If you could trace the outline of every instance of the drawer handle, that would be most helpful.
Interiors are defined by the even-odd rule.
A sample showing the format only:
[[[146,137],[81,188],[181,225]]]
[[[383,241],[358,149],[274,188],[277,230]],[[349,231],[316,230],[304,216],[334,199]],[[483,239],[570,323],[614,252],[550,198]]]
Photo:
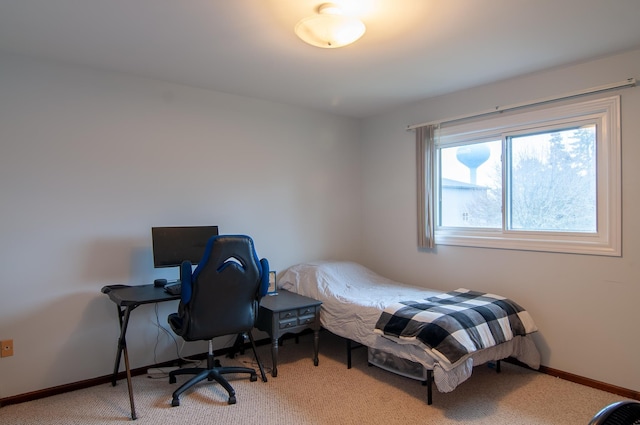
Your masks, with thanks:
[[[292,317],[292,313],[288,312],[286,312],[284,316],[286,318]]]

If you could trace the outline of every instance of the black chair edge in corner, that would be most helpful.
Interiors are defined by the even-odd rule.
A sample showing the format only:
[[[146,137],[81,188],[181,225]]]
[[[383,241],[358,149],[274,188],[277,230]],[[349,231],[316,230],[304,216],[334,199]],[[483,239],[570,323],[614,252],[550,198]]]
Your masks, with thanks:
[[[258,260],[252,239],[245,235],[221,235],[211,237],[207,243],[203,256],[196,268],[192,271],[191,263],[186,261],[181,265],[180,275],[182,284],[181,297],[177,313],[173,313],[168,316],[168,321],[174,332],[186,341],[208,340],[207,368],[185,368],[172,371],[169,375],[169,383],[176,383],[176,375],[191,374],[195,375],[181,386],[173,393],[172,406],[180,406],[179,397],[183,392],[204,380],[218,382],[229,393],[228,404],[236,404],[235,391],[223,375],[227,374],[250,373],[250,381],[257,381],[256,369],[245,367],[223,367],[213,356],[213,339],[220,336],[231,335],[248,335],[263,381],[266,382],[266,375],[257,353],[255,343],[251,332],[255,324],[260,299],[266,293],[268,286],[269,265],[266,259]]]
[[[589,425],[635,425],[640,424],[640,402],[628,400],[629,401],[621,401],[613,403],[605,407],[596,414],[589,423]]]

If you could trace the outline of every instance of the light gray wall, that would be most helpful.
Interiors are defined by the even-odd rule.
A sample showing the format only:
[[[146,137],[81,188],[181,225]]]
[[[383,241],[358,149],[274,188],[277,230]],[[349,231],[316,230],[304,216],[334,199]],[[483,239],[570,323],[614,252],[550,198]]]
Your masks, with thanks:
[[[153,269],[150,227],[172,225],[219,225],[221,233],[246,233],[253,237],[260,256],[268,258],[274,271],[304,260],[339,258],[359,259],[361,175],[359,121],[273,103],[106,72],[57,65],[8,55],[0,56],[0,339],[14,339],[15,356],[0,359],[0,398],[110,374],[112,370],[118,332],[116,308],[99,290],[104,284],[147,284],[157,277],[177,278],[177,269]],[[134,311],[129,333],[130,357],[134,368],[176,358],[176,351],[168,337],[155,326],[156,321],[166,326],[166,316],[177,308],[177,302],[160,305],[157,314],[152,306],[144,306]],[[182,354],[207,351],[205,345],[189,343]]]
[[[512,298],[530,310],[540,330],[536,337],[542,356],[542,365],[636,391],[640,390],[639,339],[640,311],[640,224],[636,218],[640,206],[640,166],[640,87],[620,91],[622,112],[623,254],[622,258],[441,246],[430,252],[419,252],[416,247],[416,186],[414,133],[405,131],[406,126],[571,92],[640,76],[640,50],[595,61],[518,78],[420,102],[363,122],[363,248],[366,265],[380,273],[396,280],[444,290],[464,287],[498,293]]]
[[[362,122],[298,108],[111,73],[57,65],[0,54],[0,290],[0,339],[15,339],[15,356],[0,359],[0,398],[110,374],[118,331],[114,305],[98,291],[103,285],[117,283],[143,284],[157,277],[176,278],[177,271],[152,269],[150,226],[217,224],[223,233],[248,233],[254,237],[260,256],[268,257],[276,271],[303,260],[336,258],[358,260],[389,278],[446,290],[462,286],[509,295],[531,311],[540,329],[537,339],[546,366],[636,391],[640,390],[640,369],[637,365],[640,282],[640,226],[634,218],[640,199],[635,183],[640,180],[640,120],[640,88],[622,90],[623,197],[623,258],[612,258],[441,246],[427,253],[416,250],[415,163],[413,133],[404,131],[407,125],[563,93],[640,76],[640,51],[489,85],[421,102]],[[154,326],[158,320],[162,325],[175,306],[165,302],[156,313],[151,305],[135,310],[129,334],[133,368],[176,357],[171,341]],[[203,345],[187,344],[183,353],[203,352]]]

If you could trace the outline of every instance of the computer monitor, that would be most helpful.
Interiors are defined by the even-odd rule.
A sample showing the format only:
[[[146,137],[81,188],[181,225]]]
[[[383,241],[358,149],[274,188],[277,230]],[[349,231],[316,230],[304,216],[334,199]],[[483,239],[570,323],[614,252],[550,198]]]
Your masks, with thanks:
[[[202,256],[208,240],[213,236],[218,235],[218,226],[185,226],[181,227],[152,227],[152,237],[154,268],[169,267],[179,267],[184,260],[188,260],[193,264],[198,264]]]

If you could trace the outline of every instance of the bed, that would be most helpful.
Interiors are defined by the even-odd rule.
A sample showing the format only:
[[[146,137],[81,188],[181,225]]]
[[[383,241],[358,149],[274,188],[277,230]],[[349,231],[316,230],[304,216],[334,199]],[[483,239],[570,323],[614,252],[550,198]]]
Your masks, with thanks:
[[[415,338],[387,334],[383,327],[398,306],[410,300],[435,300],[449,297],[449,293],[399,283],[381,276],[359,264],[351,262],[311,262],[292,266],[283,273],[278,283],[279,288],[313,298],[322,302],[320,320],[322,327],[348,341],[348,364],[350,368],[350,349],[352,341],[368,348],[370,361],[373,356],[396,359],[401,364],[416,365],[424,370],[424,376],[407,376],[423,380],[428,387],[428,404],[432,403],[432,382],[442,392],[449,392],[470,377],[474,366],[511,357],[534,369],[539,369],[540,355],[530,334],[537,330],[528,313],[524,311],[526,330],[510,336],[504,341],[460,355],[452,360]]]

